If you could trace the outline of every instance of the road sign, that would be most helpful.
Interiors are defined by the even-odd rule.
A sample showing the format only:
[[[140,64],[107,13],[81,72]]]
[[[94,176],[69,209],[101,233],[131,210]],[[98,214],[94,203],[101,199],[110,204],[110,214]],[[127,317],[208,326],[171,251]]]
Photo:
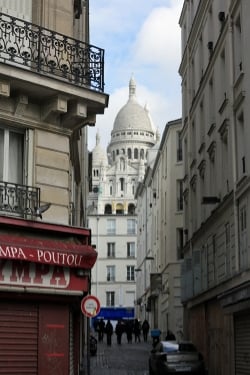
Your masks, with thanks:
[[[96,297],[92,295],[87,295],[89,296],[84,297],[81,302],[81,310],[84,315],[88,317],[94,317],[99,314],[100,310],[100,302],[97,297]]]

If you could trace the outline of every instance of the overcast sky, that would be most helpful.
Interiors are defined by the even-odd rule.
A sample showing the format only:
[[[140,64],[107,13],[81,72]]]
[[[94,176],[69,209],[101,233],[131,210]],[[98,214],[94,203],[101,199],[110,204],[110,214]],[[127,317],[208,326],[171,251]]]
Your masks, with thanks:
[[[95,45],[105,50],[105,64],[104,69],[105,91],[109,96],[109,105],[103,116],[98,114],[95,128],[89,128],[89,151],[95,147],[95,136],[98,128],[101,139],[101,145],[105,148],[110,141],[111,133],[117,112],[127,103],[129,91],[128,86],[132,74],[137,84],[137,100],[142,106],[147,105],[155,127],[162,133],[167,122],[181,117],[181,81],[178,72],[181,56],[181,39],[180,28],[178,22],[184,0],[90,0],[90,43]]]

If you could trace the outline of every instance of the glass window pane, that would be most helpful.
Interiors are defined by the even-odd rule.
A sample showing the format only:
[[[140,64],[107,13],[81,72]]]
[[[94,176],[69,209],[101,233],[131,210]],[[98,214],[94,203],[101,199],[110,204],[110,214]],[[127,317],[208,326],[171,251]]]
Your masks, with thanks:
[[[9,182],[17,183],[22,184],[23,182],[23,135],[19,133],[10,132],[9,137],[9,169],[8,167],[9,174],[8,178]]]

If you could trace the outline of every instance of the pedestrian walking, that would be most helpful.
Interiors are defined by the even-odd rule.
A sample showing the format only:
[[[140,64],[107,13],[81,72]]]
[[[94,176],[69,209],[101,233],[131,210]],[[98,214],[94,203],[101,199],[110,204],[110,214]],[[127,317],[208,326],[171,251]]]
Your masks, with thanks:
[[[134,326],[134,334],[135,342],[140,342],[141,327],[140,323],[138,319],[135,319]]]
[[[107,345],[110,346],[111,346],[112,342],[113,326],[111,322],[109,321],[111,320],[108,320],[106,325],[106,329],[105,329],[107,337]]]
[[[98,341],[100,342],[104,341],[103,340],[105,329],[105,323],[104,319],[100,319],[100,321],[98,323],[98,328],[97,326],[98,332]]]
[[[115,328],[115,332],[117,336],[117,344],[121,345],[121,341],[123,330],[123,326],[120,320],[118,320],[118,321]]]
[[[147,320],[145,319],[142,324],[142,329],[144,342],[147,342],[149,330],[150,326]]]
[[[127,342],[130,343],[132,343],[133,327],[133,322],[130,320],[129,319],[126,323],[125,329],[127,338]]]

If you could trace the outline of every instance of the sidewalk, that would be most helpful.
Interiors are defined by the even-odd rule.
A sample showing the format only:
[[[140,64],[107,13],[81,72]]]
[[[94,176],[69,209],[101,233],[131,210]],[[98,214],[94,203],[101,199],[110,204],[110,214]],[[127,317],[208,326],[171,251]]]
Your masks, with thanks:
[[[123,335],[122,340],[122,344],[118,345],[116,342],[116,335],[113,335],[112,340],[112,347],[107,346],[106,341],[106,337],[104,337],[104,342],[98,342],[98,350],[96,356],[91,356],[90,361],[90,374],[93,375],[148,375],[148,361],[149,353],[152,348],[151,337],[147,343],[142,342],[138,343],[134,343],[128,344],[125,335]]]

